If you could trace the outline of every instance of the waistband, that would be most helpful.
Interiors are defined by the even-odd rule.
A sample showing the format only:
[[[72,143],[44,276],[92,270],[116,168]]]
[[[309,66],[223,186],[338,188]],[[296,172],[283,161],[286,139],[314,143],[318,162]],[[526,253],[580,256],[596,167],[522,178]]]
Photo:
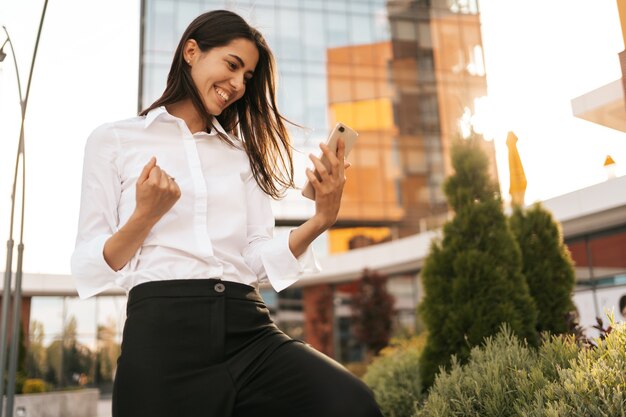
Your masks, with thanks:
[[[153,281],[142,283],[135,286],[129,291],[127,304],[129,305],[142,299],[153,297],[221,297],[264,302],[256,288],[245,284],[223,280],[215,278],[201,279],[180,279]]]

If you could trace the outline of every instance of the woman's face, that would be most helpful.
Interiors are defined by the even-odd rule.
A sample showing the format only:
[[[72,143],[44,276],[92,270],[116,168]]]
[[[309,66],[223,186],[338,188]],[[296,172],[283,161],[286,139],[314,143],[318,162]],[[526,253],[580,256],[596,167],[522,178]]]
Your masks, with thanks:
[[[239,99],[244,95],[247,81],[252,77],[259,58],[259,54],[256,45],[248,39],[238,38],[224,46],[212,48],[206,52],[202,52],[194,40],[188,41],[185,50],[185,59],[191,67],[191,76],[209,114],[218,116],[227,107]]]

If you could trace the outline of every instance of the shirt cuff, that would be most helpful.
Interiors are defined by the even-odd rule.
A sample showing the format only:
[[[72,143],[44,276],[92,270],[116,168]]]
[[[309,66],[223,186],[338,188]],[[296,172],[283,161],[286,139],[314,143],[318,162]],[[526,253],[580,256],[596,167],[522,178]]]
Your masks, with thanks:
[[[75,285],[80,299],[86,299],[103,291],[117,286],[117,280],[123,277],[123,273],[114,271],[106,262],[103,253],[104,245],[111,235],[100,235],[76,248],[71,259],[71,270]]]
[[[289,248],[289,239],[290,233],[296,228],[291,228],[288,233],[283,233],[277,236],[265,245],[261,252],[261,260],[269,281],[274,290],[278,292],[288,287],[297,281],[305,274],[321,272],[321,270],[314,253],[312,249],[312,245],[309,245],[303,254],[296,258]]]

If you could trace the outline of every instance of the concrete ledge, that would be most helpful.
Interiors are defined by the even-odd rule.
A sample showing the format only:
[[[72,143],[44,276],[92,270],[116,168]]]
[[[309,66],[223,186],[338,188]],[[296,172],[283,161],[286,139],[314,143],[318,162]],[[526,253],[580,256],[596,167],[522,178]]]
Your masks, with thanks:
[[[43,393],[23,394],[15,396],[13,416],[36,417],[97,417],[97,409],[99,396],[100,394],[98,389],[83,389],[72,391],[60,391]]]

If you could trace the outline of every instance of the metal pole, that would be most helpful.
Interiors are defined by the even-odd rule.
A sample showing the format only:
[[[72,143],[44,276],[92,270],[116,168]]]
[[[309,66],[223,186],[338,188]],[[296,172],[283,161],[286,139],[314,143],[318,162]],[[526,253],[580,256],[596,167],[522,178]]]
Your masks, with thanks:
[[[24,229],[25,199],[26,188],[25,185],[25,145],[24,128],[25,118],[28,101],[34,68],[44,20],[47,8],[48,0],[45,0],[40,21],[35,45],[33,53],[25,97],[22,100],[21,89],[21,83],[19,79],[19,71],[17,71],[17,65],[12,43],[10,43],[15,63],[21,102],[21,122],[20,137],[18,147],[18,156],[16,159],[16,163],[12,201],[11,233],[10,240],[12,240],[12,235],[13,213],[15,201],[15,193],[19,160],[20,154],[22,158],[22,197],[20,231],[20,242],[18,245],[18,256],[13,310],[12,331],[11,339],[12,339],[9,361],[9,377],[7,381],[7,417],[13,417],[13,408],[15,389],[15,380],[18,356],[19,344],[19,334],[21,302],[21,294],[23,258],[24,245],[23,240]],[[1,363],[2,373],[0,380],[3,380],[4,375],[4,363]],[[3,291],[3,295],[9,293],[6,286]],[[2,417],[2,404],[0,401],[0,417]],[[3,391],[0,389],[0,398],[2,398]],[[8,31],[3,26],[8,38]],[[9,282],[11,273],[12,272],[8,272]],[[7,269],[11,271],[11,267]]]
[[[2,297],[2,314],[0,326],[0,417],[2,416],[4,407],[4,380],[6,364],[6,355],[8,314],[8,310],[11,299],[12,259],[14,245],[13,234],[13,229],[15,209],[15,200],[19,162],[22,151],[21,142],[23,138],[20,133],[20,142],[18,145],[13,185],[11,196],[11,209],[9,238],[7,242],[7,251],[4,282]],[[21,84],[15,51],[7,29],[3,26],[7,39],[3,45],[9,44],[12,53],[17,79],[21,113],[22,124],[23,126],[25,107],[21,88]]]
[[[24,246],[21,242],[18,246],[18,255],[15,290],[13,306],[12,334],[9,361],[9,375],[7,383],[7,392],[6,417],[12,417],[13,415],[15,390],[16,386],[16,371],[18,359],[21,323],[20,319],[21,313],[21,279],[22,273],[21,269],[23,257],[23,250]]]
[[[59,383],[60,387],[65,387],[65,355],[66,331],[67,328],[66,323],[66,298],[64,295],[63,299],[62,318],[62,334],[60,354],[60,364],[59,379]]]
[[[9,356],[9,374],[7,388],[7,417],[13,416],[17,364],[19,357],[19,348],[21,323],[22,279],[22,272],[24,245],[23,243],[24,221],[25,195],[25,168],[24,127],[24,119],[22,119],[21,139],[20,141],[22,149],[22,196],[20,234],[20,242],[18,246],[17,268],[16,273],[15,287],[13,299],[13,306],[12,329],[11,344]]]

